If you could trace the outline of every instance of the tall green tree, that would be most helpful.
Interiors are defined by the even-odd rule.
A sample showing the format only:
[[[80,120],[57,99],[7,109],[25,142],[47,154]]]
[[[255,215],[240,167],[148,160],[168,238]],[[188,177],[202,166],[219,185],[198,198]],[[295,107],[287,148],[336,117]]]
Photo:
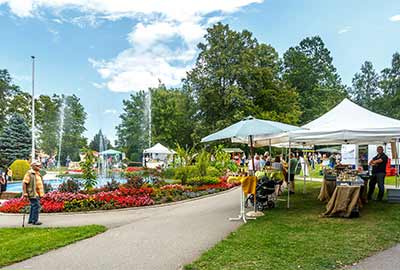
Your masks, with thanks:
[[[10,99],[15,92],[19,91],[19,87],[15,85],[12,83],[12,79],[9,73],[6,69],[0,69],[0,102],[1,106],[0,113],[0,132],[2,131],[6,124],[7,120],[7,116],[10,112],[8,111]]]
[[[127,157],[134,161],[141,161],[141,156],[144,149],[148,147],[148,128],[146,124],[145,113],[145,104],[146,94],[144,91],[140,91],[133,94],[131,94],[129,99],[123,101],[124,111],[120,116],[121,120],[121,124],[117,126],[117,145],[121,150],[127,154]]]
[[[27,124],[21,116],[17,114],[13,114],[10,118],[6,126],[2,132],[0,136],[0,163],[2,167],[9,166],[15,159],[29,159],[31,152],[31,131]]]
[[[394,117],[400,120],[400,53],[396,52],[392,58],[391,67],[382,70],[381,75],[380,87],[383,91],[383,95],[375,100],[373,108],[378,112],[390,117]]]
[[[335,67],[330,52],[326,47],[322,39],[318,36],[305,38],[298,46],[289,48],[284,55],[284,78],[290,85],[298,90],[301,110],[302,114],[300,118],[301,123],[306,123],[318,117],[329,110],[343,99],[347,94],[345,86],[343,85]]]
[[[86,129],[84,125],[87,115],[85,111],[83,106],[81,105],[80,100],[77,96],[73,95],[71,96],[66,96],[62,97],[65,103],[65,109],[64,122],[63,135],[61,155],[61,162],[64,163],[68,155],[72,161],[80,161],[79,154],[81,149],[87,146],[87,139],[82,135]]]
[[[193,117],[195,112],[193,104],[188,94],[180,89],[168,89],[162,85],[159,88],[150,89],[152,98],[152,142],[159,142],[171,148],[177,143],[181,145],[192,145],[192,140],[191,136],[193,132]]]
[[[362,66],[360,72],[355,74],[352,82],[353,86],[350,93],[351,93],[353,101],[362,106],[368,108],[372,108],[374,104],[375,99],[380,96],[379,82],[380,80],[379,75],[376,73],[372,63],[367,60]]]
[[[92,140],[89,144],[89,148],[98,152],[100,151],[100,139],[102,138],[104,145],[107,149],[111,149],[112,147],[111,143],[107,138],[105,135],[103,135],[101,128],[97,134],[96,133]]]
[[[46,95],[42,95],[35,101],[36,120],[36,124],[38,145],[41,150],[46,153],[52,156],[58,151],[59,137],[60,133],[61,113],[61,100],[59,96],[55,95],[51,97]]]
[[[184,89],[189,92],[197,104],[197,124],[195,132],[195,140],[211,132],[222,128],[249,115],[272,118],[272,120],[278,120],[291,123],[296,123],[300,113],[297,100],[297,94],[295,90],[282,81],[280,77],[281,65],[278,54],[273,47],[265,44],[259,44],[249,31],[238,32],[230,29],[228,25],[219,23],[208,29],[205,38],[205,42],[198,45],[200,52],[194,68],[189,72],[184,82]]]

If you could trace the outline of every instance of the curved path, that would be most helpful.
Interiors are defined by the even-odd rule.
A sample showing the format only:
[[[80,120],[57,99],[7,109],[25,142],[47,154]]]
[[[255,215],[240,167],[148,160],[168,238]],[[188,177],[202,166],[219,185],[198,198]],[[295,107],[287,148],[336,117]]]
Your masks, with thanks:
[[[71,269],[75,270],[98,269],[133,269],[137,270],[146,269],[181,269],[182,265],[189,263],[198,257],[203,252],[217,243],[242,224],[241,222],[230,222],[227,218],[237,216],[239,209],[239,188],[218,195],[168,206],[82,214],[42,215],[40,220],[49,226],[74,226],[92,224],[100,224],[111,228],[106,232],[99,235],[7,267],[3,269]],[[0,226],[20,226],[22,222],[22,215],[0,215]]]

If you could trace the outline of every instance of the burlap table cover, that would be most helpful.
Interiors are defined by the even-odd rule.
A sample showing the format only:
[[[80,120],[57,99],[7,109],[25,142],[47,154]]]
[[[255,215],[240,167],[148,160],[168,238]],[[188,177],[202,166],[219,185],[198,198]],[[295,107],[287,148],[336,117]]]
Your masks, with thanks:
[[[323,202],[328,202],[331,198],[333,193],[334,193],[336,186],[336,181],[329,181],[324,179],[322,183],[320,193],[318,197],[319,200]]]
[[[327,211],[322,215],[329,217],[350,217],[353,208],[357,206],[359,199],[361,186],[337,186],[333,194],[326,207]]]

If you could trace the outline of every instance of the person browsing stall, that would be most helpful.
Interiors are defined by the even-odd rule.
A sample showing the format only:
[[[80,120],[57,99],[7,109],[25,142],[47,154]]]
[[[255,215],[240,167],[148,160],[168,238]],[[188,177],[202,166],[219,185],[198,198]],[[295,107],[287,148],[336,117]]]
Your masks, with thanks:
[[[371,179],[369,183],[368,200],[371,200],[375,189],[376,184],[378,184],[379,191],[378,193],[377,200],[380,201],[383,199],[384,193],[384,182],[386,174],[386,167],[388,160],[388,158],[386,154],[385,154],[382,146],[378,146],[377,149],[378,154],[369,162],[369,165],[372,166],[372,175]]]

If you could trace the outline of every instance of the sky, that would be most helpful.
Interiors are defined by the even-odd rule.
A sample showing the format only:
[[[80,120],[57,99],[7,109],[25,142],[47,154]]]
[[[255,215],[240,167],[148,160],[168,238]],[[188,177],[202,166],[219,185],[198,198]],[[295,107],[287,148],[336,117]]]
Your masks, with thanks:
[[[27,91],[31,90],[31,55],[36,56],[36,94],[77,94],[88,113],[85,136],[91,139],[100,128],[112,141],[116,139],[115,126],[120,123],[119,116],[123,111],[122,101],[133,92],[158,85],[159,80],[168,86],[177,87],[186,73],[194,64],[198,51],[196,45],[202,41],[207,28],[220,21],[239,31],[246,29],[252,32],[259,42],[270,44],[282,55],[288,48],[296,45],[305,37],[317,35],[321,36],[332,55],[334,63],[344,83],[350,86],[352,78],[365,60],[372,61],[377,72],[389,66],[394,52],[400,52],[400,1],[394,0],[196,0],[0,0],[0,69],[8,69],[17,84]]]

